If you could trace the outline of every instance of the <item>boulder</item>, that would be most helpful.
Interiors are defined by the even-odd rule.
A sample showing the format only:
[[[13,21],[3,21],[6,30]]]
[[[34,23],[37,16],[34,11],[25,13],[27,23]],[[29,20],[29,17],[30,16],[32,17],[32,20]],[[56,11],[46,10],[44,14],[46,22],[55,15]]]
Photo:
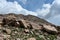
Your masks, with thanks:
[[[48,25],[43,25],[43,30],[44,30],[49,33],[55,34],[58,33],[57,29],[55,27]]]
[[[42,25],[39,25],[35,23],[31,22],[30,22],[33,29],[36,29],[41,30],[42,29]]]
[[[20,26],[23,28],[32,28],[31,24],[28,22],[30,21],[22,20],[23,19],[19,20]]]

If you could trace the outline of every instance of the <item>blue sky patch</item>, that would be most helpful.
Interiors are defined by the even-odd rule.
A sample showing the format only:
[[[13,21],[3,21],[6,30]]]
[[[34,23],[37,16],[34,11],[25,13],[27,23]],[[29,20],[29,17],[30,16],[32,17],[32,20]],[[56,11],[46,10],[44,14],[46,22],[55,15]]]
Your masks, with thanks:
[[[53,0],[27,0],[26,4],[22,4],[24,3],[19,0],[7,0],[8,2],[12,2],[17,1],[23,8],[28,10],[31,11],[36,11],[38,9],[42,9],[42,5],[44,4],[48,4],[48,3],[52,4]]]

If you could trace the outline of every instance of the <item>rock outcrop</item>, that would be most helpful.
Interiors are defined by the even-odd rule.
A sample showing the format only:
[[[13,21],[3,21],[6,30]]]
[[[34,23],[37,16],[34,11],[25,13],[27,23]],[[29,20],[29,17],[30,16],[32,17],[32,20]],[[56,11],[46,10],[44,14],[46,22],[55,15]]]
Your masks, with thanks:
[[[16,14],[15,16],[14,14],[5,15],[1,16],[2,17],[0,22],[0,40],[20,40],[21,39],[21,40],[54,40],[57,39],[58,40],[60,38],[60,26],[57,26],[52,24],[40,18],[36,17],[37,16],[27,15],[26,17],[25,15],[18,15]],[[58,39],[57,39],[58,38]]]
[[[3,18],[3,22],[2,20],[3,24],[4,25],[15,26],[16,27],[17,26],[18,27],[31,29],[44,30],[50,33],[58,33],[57,29],[53,26],[44,24],[45,25],[39,25],[35,23],[25,20],[21,19],[19,20],[13,19]]]
[[[45,31],[50,33],[57,34],[58,32],[56,28],[52,26],[48,25],[43,25],[43,30],[45,30]]]

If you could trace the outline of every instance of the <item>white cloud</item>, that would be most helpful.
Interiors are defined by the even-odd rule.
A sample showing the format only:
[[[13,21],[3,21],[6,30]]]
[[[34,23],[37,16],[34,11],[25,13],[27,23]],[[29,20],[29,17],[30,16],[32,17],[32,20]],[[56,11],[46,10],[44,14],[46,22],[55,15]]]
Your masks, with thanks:
[[[49,4],[43,4],[43,5],[42,9],[38,9],[35,11],[39,14],[37,15],[40,16],[45,17],[50,11],[51,5]]]
[[[14,13],[27,15],[29,14],[37,16],[37,13],[30,11],[27,10],[23,8],[22,7],[19,3],[18,5],[18,2],[14,1],[15,2],[8,2],[5,0],[0,0],[0,13],[4,14],[5,12],[5,14],[8,13]]]
[[[0,9],[0,13],[4,13],[2,14],[11,12],[16,13],[24,9],[16,2],[16,1],[12,3],[13,2],[8,2],[5,0],[1,0],[3,1],[0,0]]]
[[[35,12],[29,11],[23,8],[22,7],[20,4],[19,5],[17,1],[12,2],[8,2],[5,0],[0,0],[0,13],[4,14],[5,13],[15,13],[29,15],[27,14],[34,15],[40,17],[40,16],[44,16],[48,13],[50,8],[50,4],[45,4],[43,5],[43,9],[40,9]],[[22,1],[24,0],[19,0]]]
[[[46,21],[48,21],[56,25],[59,25],[60,27],[60,15],[56,15],[58,16],[51,17]]]
[[[54,0],[54,3],[53,1],[49,14],[45,17],[49,17],[48,18],[47,20],[52,23],[58,25],[60,25],[60,0]]]
[[[43,18],[47,13],[48,15],[48,13],[50,10],[51,5],[49,4],[43,4],[43,8],[41,9],[37,9],[36,12],[29,11],[25,9],[19,4],[18,3],[17,1],[12,2],[8,2],[5,0],[0,0],[0,13],[4,14],[5,13],[18,13],[28,15],[29,14],[34,15],[40,17],[42,16]],[[25,2],[28,0],[21,0],[19,1]]]
[[[55,4],[55,3],[59,5],[60,5],[60,0],[56,0],[52,3]]]
[[[48,15],[46,15],[46,18],[48,16],[48,18],[51,17],[58,15],[60,15],[60,0],[55,0],[52,4],[50,11]]]

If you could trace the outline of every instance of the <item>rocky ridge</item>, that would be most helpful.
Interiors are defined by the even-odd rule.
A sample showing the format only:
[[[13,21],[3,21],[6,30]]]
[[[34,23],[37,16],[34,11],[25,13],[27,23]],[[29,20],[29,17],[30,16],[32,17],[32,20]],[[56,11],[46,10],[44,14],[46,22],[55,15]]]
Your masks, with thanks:
[[[5,15],[0,15],[0,40],[60,40],[60,27],[58,26],[56,26],[48,22],[43,19],[39,18],[35,16],[29,15],[15,14],[3,14]]]

